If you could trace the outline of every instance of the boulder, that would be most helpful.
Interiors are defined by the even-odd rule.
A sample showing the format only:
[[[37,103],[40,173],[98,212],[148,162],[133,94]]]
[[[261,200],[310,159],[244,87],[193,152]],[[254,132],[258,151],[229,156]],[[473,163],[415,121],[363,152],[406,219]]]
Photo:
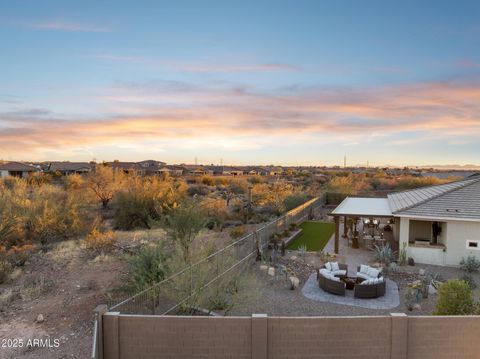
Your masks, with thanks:
[[[299,287],[300,282],[299,278],[298,278],[294,276],[290,276],[289,279],[290,285],[290,289],[293,290],[294,290]]]
[[[271,276],[275,276],[275,268],[273,267],[269,267],[268,270],[268,275]]]

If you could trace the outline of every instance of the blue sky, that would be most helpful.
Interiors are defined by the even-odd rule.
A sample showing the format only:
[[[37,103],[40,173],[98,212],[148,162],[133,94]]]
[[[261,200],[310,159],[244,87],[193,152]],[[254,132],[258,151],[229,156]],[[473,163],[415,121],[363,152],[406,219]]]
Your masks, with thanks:
[[[135,160],[157,158],[171,162],[192,162],[196,156],[202,163],[246,163],[311,164],[341,164],[345,153],[352,164],[403,165],[480,163],[480,6],[478,2],[416,1],[341,1],[266,1],[262,2],[194,1],[163,2],[159,1],[5,1],[0,4],[0,158],[23,160],[69,159],[74,160]]]

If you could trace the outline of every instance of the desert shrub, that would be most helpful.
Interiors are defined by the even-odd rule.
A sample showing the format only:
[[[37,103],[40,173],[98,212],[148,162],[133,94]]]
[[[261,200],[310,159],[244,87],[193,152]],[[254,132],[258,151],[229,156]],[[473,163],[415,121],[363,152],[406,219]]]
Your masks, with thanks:
[[[5,251],[3,257],[9,261],[12,266],[23,266],[25,263],[36,249],[36,246],[31,244],[26,244],[22,245],[13,246],[8,250]]]
[[[127,287],[134,290],[142,290],[150,287],[166,278],[169,272],[169,269],[163,246],[159,245],[153,246],[144,247],[138,254],[131,258],[129,265],[130,270],[128,274]]]
[[[264,180],[261,176],[257,175],[253,175],[255,176],[252,176],[248,178],[248,182],[249,182],[254,185],[255,184],[259,184],[264,182]]]
[[[308,195],[304,193],[295,193],[286,197],[284,201],[284,206],[286,211],[289,211],[299,206],[304,203],[308,200]]]
[[[1,284],[5,283],[8,279],[10,274],[13,270],[13,268],[11,264],[8,261],[4,260],[0,260],[0,284]]]
[[[231,230],[230,235],[231,238],[236,239],[240,238],[246,234],[246,230],[244,226],[237,226],[239,227],[235,227]]]
[[[470,255],[465,258],[463,257],[460,263],[460,267],[463,271],[467,273],[471,273],[478,272],[480,268],[480,260],[478,260],[475,256],[471,255]]]
[[[474,313],[475,308],[472,291],[467,283],[461,280],[450,280],[441,285],[438,291],[438,297],[436,307],[436,309],[433,314],[436,315],[469,315]]]
[[[207,185],[201,184],[197,185],[191,185],[187,190],[187,194],[192,197],[196,195],[199,196],[205,196],[209,194],[210,192],[210,190]]]
[[[45,185],[38,187],[32,187],[30,195],[26,201],[21,204],[23,230],[28,241],[38,241],[44,244],[80,234],[86,229],[86,223],[91,217],[86,211],[82,204],[81,197],[72,194],[64,191],[60,188],[49,185]]]
[[[100,232],[96,227],[85,237],[85,245],[87,249],[90,249],[98,253],[104,253],[110,251],[114,248],[115,244],[115,239],[114,232],[110,230],[105,232]]]
[[[153,197],[137,191],[127,191],[118,193],[115,200],[114,223],[115,228],[126,230],[130,230],[139,227],[144,227],[150,230],[152,220],[158,217],[155,208]]]
[[[214,186],[215,184],[215,179],[209,176],[203,176],[201,179],[201,183],[208,186]]]

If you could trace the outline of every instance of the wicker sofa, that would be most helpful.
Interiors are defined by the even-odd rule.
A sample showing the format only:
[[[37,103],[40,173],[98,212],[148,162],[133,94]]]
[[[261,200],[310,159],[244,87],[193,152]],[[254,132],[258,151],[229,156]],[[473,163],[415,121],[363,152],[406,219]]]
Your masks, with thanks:
[[[359,298],[377,298],[385,295],[386,289],[386,282],[382,277],[379,282],[375,284],[362,284],[362,283],[355,285],[354,292],[354,297]]]
[[[346,284],[342,281],[340,279],[346,276],[348,270],[348,266],[344,264],[338,264],[339,268],[340,268],[336,275],[334,270],[333,272],[329,270],[324,266],[323,266],[317,270],[317,278],[320,288],[327,292],[338,295],[345,295]]]
[[[362,269],[362,265],[357,267],[357,278],[361,278],[362,282],[356,285],[354,289],[354,297],[359,298],[377,298],[385,295],[386,289],[386,282],[382,276],[381,269],[377,269],[364,265]]]

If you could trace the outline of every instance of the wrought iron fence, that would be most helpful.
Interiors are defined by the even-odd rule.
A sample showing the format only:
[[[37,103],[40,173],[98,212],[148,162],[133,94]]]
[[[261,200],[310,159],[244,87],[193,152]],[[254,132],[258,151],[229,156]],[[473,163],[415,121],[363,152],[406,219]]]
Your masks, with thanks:
[[[309,217],[313,215],[314,211],[325,203],[325,196],[312,199],[232,243],[208,256],[191,264],[191,265],[172,275],[151,287],[141,291],[132,296],[120,301],[109,303],[109,311],[131,314],[150,314],[165,315],[175,313],[184,308],[188,308],[190,303],[199,303],[202,295],[204,301],[208,296],[208,291],[222,290],[224,286],[239,277],[234,274],[239,274],[258,253],[266,249],[273,234],[284,231],[293,223],[300,223]]]

